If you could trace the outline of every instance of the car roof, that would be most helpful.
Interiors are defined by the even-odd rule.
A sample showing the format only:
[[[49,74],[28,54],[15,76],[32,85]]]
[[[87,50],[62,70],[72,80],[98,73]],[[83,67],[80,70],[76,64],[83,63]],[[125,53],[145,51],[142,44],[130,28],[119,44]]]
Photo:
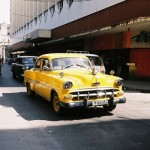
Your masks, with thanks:
[[[67,50],[67,53],[73,53],[78,54],[82,54],[88,57],[88,56],[95,57],[100,57],[98,55],[94,54],[90,54],[89,51],[79,51],[71,50]]]
[[[50,54],[45,54],[38,57],[41,58],[47,57],[51,59],[55,58],[68,57],[74,57],[87,58],[85,55],[81,54],[67,53],[48,53]]]
[[[36,57],[38,56],[19,56],[16,58],[31,58]]]
[[[88,57],[88,56],[99,57],[98,55],[94,54],[82,54],[84,55]]]

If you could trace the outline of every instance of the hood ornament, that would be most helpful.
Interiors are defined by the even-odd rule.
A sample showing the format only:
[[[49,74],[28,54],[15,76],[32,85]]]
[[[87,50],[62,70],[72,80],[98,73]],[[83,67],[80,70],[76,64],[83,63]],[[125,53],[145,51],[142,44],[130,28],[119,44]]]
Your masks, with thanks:
[[[96,82],[92,83],[92,85],[93,87],[101,85],[100,84],[100,82]]]
[[[63,78],[64,76],[64,72],[60,72],[60,77]]]
[[[94,65],[92,68],[92,75],[96,75],[97,72],[96,71]]]
[[[92,75],[95,75],[96,81],[97,82],[92,83],[92,86],[96,87],[94,86],[99,86],[100,84],[101,83],[97,81],[96,72],[97,74],[95,67],[93,65],[92,70]]]

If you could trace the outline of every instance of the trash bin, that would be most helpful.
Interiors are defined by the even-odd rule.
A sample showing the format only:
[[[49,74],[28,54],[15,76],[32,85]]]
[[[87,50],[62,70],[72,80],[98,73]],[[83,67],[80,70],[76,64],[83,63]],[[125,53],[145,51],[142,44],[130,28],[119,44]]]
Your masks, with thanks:
[[[129,69],[128,74],[128,79],[131,80],[135,80],[136,78],[136,64],[134,63],[129,63],[125,64],[127,65]]]

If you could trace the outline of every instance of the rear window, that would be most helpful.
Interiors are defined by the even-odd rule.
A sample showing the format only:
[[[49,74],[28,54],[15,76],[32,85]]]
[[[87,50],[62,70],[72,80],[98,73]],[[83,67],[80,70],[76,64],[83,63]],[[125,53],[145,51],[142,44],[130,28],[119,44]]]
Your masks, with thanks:
[[[23,64],[33,64],[34,62],[34,58],[23,58],[22,61]]]

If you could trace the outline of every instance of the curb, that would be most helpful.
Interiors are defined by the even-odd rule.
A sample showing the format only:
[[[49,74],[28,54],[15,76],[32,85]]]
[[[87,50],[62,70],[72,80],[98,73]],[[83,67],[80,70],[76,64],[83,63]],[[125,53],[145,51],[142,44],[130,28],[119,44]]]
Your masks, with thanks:
[[[123,90],[126,91],[137,91],[143,93],[150,93],[150,90],[148,89],[144,89],[132,88],[127,86],[123,86]]]

